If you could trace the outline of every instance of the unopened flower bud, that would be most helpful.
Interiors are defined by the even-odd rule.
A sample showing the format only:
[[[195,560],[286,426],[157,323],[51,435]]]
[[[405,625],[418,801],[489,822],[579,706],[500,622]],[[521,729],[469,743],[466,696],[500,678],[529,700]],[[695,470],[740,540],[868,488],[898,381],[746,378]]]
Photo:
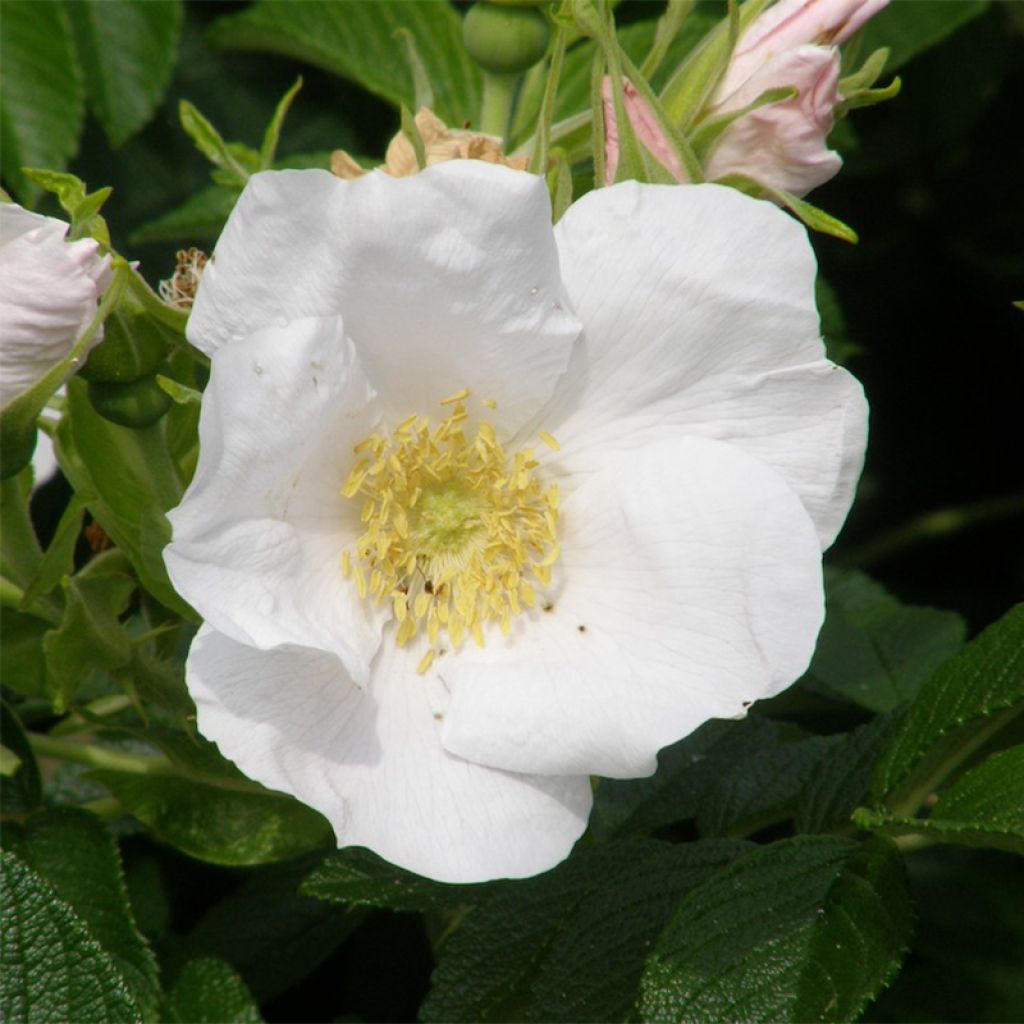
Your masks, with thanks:
[[[495,73],[515,73],[525,71],[543,57],[546,51],[550,34],[550,24],[541,12],[532,7],[490,3],[483,0],[470,8],[463,21],[463,41],[469,55],[483,70]]]

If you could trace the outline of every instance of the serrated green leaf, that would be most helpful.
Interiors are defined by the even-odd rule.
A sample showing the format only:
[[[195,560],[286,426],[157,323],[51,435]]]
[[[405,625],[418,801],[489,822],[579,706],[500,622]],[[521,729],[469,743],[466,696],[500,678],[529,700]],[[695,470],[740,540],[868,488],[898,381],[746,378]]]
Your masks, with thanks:
[[[241,978],[223,961],[211,958],[201,958],[188,962],[164,1001],[164,1019],[175,1024],[259,1024],[263,1019],[251,995]]]
[[[810,737],[794,739],[788,737],[785,729],[772,723],[774,735],[758,744],[747,747],[735,757],[725,761],[712,753],[703,769],[708,775],[708,784],[701,798],[697,821],[701,836],[744,836],[770,824],[793,817],[802,792],[811,783],[814,772],[822,760],[827,758],[840,741],[840,737]]]
[[[0,734],[4,746],[19,762],[11,774],[5,774],[0,785],[0,804],[5,815],[23,814],[32,811],[40,804],[42,797],[42,788],[38,765],[34,754],[16,711],[5,701],[0,701]]]
[[[157,838],[199,859],[218,864],[241,866],[268,863],[288,859],[325,845],[332,835],[330,826],[318,813],[289,797],[252,788],[230,788],[175,776],[143,776],[132,773],[102,770],[89,773],[89,778],[107,787],[127,810],[147,826]]]
[[[19,170],[25,165],[62,169],[77,150],[84,114],[83,90],[65,5],[54,0],[6,0],[3,6],[3,30],[0,34],[0,164],[4,180],[23,204],[31,205],[39,191]]]
[[[925,607],[905,605],[861,572],[826,570],[826,617],[807,676],[812,684],[873,711],[889,711],[915,696],[921,687],[940,664],[963,646],[967,626],[958,614]]]
[[[445,943],[420,1017],[425,1021],[528,1020],[624,1020],[633,1001],[647,949],[670,914],[678,897],[749,847],[742,843],[711,841],[673,847],[653,840],[626,840],[583,849],[551,873],[532,879],[497,884]]]
[[[260,152],[260,170],[266,170],[273,166],[282,125],[293,100],[302,87],[303,81],[300,75],[277,105],[264,134]]]
[[[553,1020],[581,1022],[630,1019],[647,956],[682,896],[751,848],[746,843],[716,840],[665,847],[639,857],[607,873],[601,885],[584,897],[550,942],[536,976],[524,1012],[525,1019],[540,1022]]]
[[[119,620],[136,585],[131,577],[121,572],[85,571],[64,580],[65,614],[60,626],[49,631],[42,640],[46,657],[48,685],[56,707],[63,709],[91,672],[117,669],[127,664],[131,656],[131,641]]]
[[[0,1015],[5,1021],[46,1024],[57,1021],[73,1021],[77,1024],[135,1024],[143,1019],[113,961],[90,935],[85,923],[56,893],[49,883],[12,853],[0,850],[0,904],[4,906],[5,926],[0,933]]]
[[[398,107],[415,105],[415,84],[401,47],[395,43],[395,31],[407,28],[422,59],[434,91],[437,114],[451,126],[478,118],[481,92],[480,72],[468,57],[462,44],[460,19],[449,3],[434,0],[406,4],[397,0],[353,0],[344,4],[325,4],[308,0],[260,0],[241,13],[225,17],[214,24],[209,35],[215,45],[223,49],[270,52],[301,60],[351,80]]]
[[[37,573],[43,554],[29,516],[29,501],[31,496],[33,481],[31,467],[16,475],[0,482],[0,515],[4,527],[0,533],[0,574],[23,590],[30,586]]]
[[[1004,850],[1024,855],[1024,744],[993,754],[980,765],[965,774],[948,790],[941,794],[927,819],[902,817],[861,809],[854,818],[861,827],[898,835],[915,834],[940,842]]]
[[[869,53],[887,46],[891,51],[885,67],[892,72],[920,53],[936,45],[970,21],[984,13],[989,6],[989,0],[943,0],[943,3],[894,3],[872,17],[863,30],[862,51]]]
[[[625,835],[649,832],[681,820],[697,818],[702,835],[746,834],[761,825],[794,815],[799,795],[813,768],[837,740],[807,736],[794,726],[782,725],[754,715],[740,722],[710,721],[692,735],[660,752],[658,772],[649,778],[633,780],[601,780],[596,792],[590,827],[594,836]]]
[[[109,230],[99,212],[113,191],[108,186],[87,194],[84,182],[74,174],[26,166],[21,169],[26,179],[56,196],[62,207],[70,215],[72,227],[68,235],[69,240],[92,237],[109,247],[110,243]]]
[[[43,652],[43,637],[53,626],[52,622],[5,607],[0,618],[0,675],[3,681],[3,686],[27,698],[47,698],[45,658]]]
[[[910,907],[901,860],[889,843],[859,844],[841,839],[798,837],[753,850],[683,897],[675,916],[657,942],[641,984],[640,1012],[644,1021],[834,1021],[852,1020],[885,985],[898,967],[911,928]]]
[[[19,857],[50,884],[61,899],[70,906],[114,964],[144,1016],[154,1016],[159,992],[156,961],[151,950],[135,926],[127,896],[118,850],[110,832],[96,817],[88,812],[66,808],[46,811],[29,819],[15,850]]]
[[[180,664],[157,659],[135,648],[132,653],[131,661],[126,671],[121,674],[123,683],[135,699],[144,719],[156,711],[170,716],[177,728],[187,733],[193,732],[195,727],[195,707],[185,685],[183,668]]]
[[[223,175],[217,177],[218,184],[239,189],[245,185],[251,171],[257,169],[246,165],[250,163],[258,165],[259,155],[237,144],[228,143],[210,121],[189,101],[183,99],[179,103],[179,118],[183,128],[199,150]],[[247,154],[251,154],[252,160],[246,160]]]
[[[813,766],[797,800],[795,822],[798,831],[806,833],[822,832],[847,824],[853,811],[863,802],[870,788],[872,773],[881,750],[898,721],[894,715],[880,715],[870,722],[842,736],[823,750],[819,762]]]
[[[84,74],[86,93],[90,109],[102,126],[112,147],[117,148],[137,131],[151,118],[168,85],[175,62],[183,12],[179,0],[148,0],[144,4],[127,0],[76,0],[67,6],[77,51]]]
[[[239,189],[221,185],[211,185],[189,197],[184,203],[172,210],[144,224],[133,232],[130,239],[133,244],[162,241],[185,241],[194,242],[218,237],[240,194]]]
[[[318,967],[366,918],[366,911],[330,905],[299,893],[300,882],[311,870],[306,858],[291,863],[264,868],[254,872],[235,890],[209,910],[187,937],[186,948],[190,956],[214,956],[228,961],[239,972],[258,1001],[263,1002],[287,990]]]
[[[357,848],[349,848],[330,855],[322,861],[303,883],[301,892],[313,898],[352,906],[373,906],[405,911],[429,910],[441,906],[456,906],[477,900],[483,890],[481,886],[440,883],[395,867],[368,850]]]
[[[1024,604],[1020,604],[979,635],[961,651],[945,662],[922,688],[877,764],[872,787],[873,798],[898,814],[913,813],[929,791],[992,733],[1019,711],[1024,701]]]
[[[169,455],[166,440],[166,424],[162,421],[151,427],[135,430],[112,424],[94,411],[88,399],[84,382],[74,379],[68,383],[66,410],[54,440],[59,464],[76,492],[89,494],[88,509],[117,546],[127,555],[146,590],[165,606],[195,622],[195,613],[175,594],[162,563],[161,550],[171,537],[165,511],[177,505],[184,489],[179,470]]]
[[[21,603],[21,610],[32,613],[39,598],[49,594],[59,586],[64,578],[74,571],[74,549],[81,530],[86,501],[84,495],[73,494],[62,514],[50,544],[38,566],[33,580],[27,588]]]

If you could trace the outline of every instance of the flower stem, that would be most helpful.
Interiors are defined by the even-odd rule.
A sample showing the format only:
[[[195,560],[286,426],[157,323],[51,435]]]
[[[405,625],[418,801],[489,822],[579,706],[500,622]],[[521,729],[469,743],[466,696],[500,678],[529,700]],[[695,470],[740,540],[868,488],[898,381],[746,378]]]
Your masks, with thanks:
[[[852,549],[837,559],[837,563],[852,567],[862,567],[876,563],[921,543],[951,535],[992,521],[1024,515],[1024,494],[1015,494],[937,510],[916,518]]]
[[[499,136],[503,139],[506,137],[517,84],[521,75],[517,73],[503,73],[483,71],[483,91],[480,121],[480,129],[482,133]]]
[[[162,775],[172,773],[171,763],[165,758],[130,754],[37,733],[28,733],[29,742],[37,756],[48,757],[84,764],[91,767],[136,774]]]
[[[533,174],[546,174],[555,101],[566,47],[568,28],[566,23],[560,21],[557,30],[541,107],[529,169]]]
[[[51,739],[70,735],[90,729],[96,724],[92,719],[116,714],[131,707],[132,703],[130,698],[122,694],[114,694],[98,698],[87,705],[84,710],[88,713],[88,717],[73,713],[53,727],[47,735]]]

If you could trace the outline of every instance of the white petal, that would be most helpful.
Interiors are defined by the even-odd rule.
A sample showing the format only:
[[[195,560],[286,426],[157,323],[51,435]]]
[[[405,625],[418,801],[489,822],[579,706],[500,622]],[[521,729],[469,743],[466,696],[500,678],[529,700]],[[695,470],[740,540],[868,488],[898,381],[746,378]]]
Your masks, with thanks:
[[[327,816],[341,845],[365,845],[398,866],[446,882],[476,882],[498,877],[522,877],[544,871],[566,857],[584,828],[592,801],[589,778],[538,778],[501,772],[467,762],[444,752],[423,679],[416,675],[414,657],[387,642],[381,650],[368,691],[361,691],[347,678],[336,660],[314,652],[284,648],[269,652],[254,650],[204,628],[194,642],[187,667],[189,687],[197,705],[199,729],[248,775],[271,788],[289,792]]]
[[[803,227],[772,205],[711,184],[684,188],[625,183],[591,193],[573,205],[556,227],[564,280],[572,306],[586,326],[569,368],[542,426],[562,443],[562,470],[571,477],[597,468],[606,455],[681,432],[726,440],[770,463],[800,495],[816,524],[824,547],[831,542],[847,513],[862,462],[866,435],[866,406],[858,383],[825,359],[814,302],[815,260]]]
[[[654,772],[657,750],[691,732],[708,718],[739,718],[750,701],[774,695],[794,681],[808,665],[824,612],[820,555],[813,525],[797,497],[773,470],[729,444],[691,438],[662,442],[615,459],[576,490],[565,503],[561,584],[550,611],[536,610],[504,641],[491,637],[483,650],[465,650],[445,661],[443,675],[453,694],[442,737],[447,748],[465,758],[510,770],[630,777]]]
[[[439,164],[407,179],[375,173],[347,182],[319,170],[255,174],[239,200],[204,275],[189,323],[189,340],[208,352],[261,326],[285,322],[297,316],[342,314],[371,382],[390,411],[402,419],[415,412],[433,412],[438,401],[469,386],[481,398],[499,398],[498,423],[510,431],[543,405],[565,367],[580,325],[564,307],[546,187],[542,178],[477,161],[463,160]]]
[[[313,647],[336,654],[360,683],[365,683],[380,637],[382,614],[360,598],[352,581],[342,577],[341,556],[361,532],[358,505],[341,497],[340,490],[352,466],[352,447],[372,430],[379,411],[339,318],[297,320],[285,328],[267,328],[214,353],[210,383],[203,402],[199,428],[201,452],[196,475],[178,508],[170,513],[174,539],[163,554],[175,588],[220,632],[262,649],[287,644]]]
[[[72,345],[96,313],[98,295],[105,288],[110,276],[110,257],[97,257],[98,243],[85,239],[69,244],[64,241],[69,225],[65,222],[31,213],[11,204],[0,204],[0,371],[0,407],[30,387],[67,354]],[[96,343],[102,338],[102,332],[97,332]]]

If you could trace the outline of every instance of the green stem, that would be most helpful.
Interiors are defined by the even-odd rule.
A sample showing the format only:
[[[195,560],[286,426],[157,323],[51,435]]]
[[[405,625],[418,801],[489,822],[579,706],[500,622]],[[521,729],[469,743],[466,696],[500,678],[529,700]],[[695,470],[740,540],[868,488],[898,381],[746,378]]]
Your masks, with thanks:
[[[51,738],[56,738],[72,735],[92,728],[96,726],[95,718],[116,714],[131,707],[132,703],[129,697],[119,694],[115,694],[98,698],[86,705],[83,710],[87,712],[88,718],[78,713],[73,713],[53,727],[47,735]]]
[[[180,334],[184,334],[189,314],[173,308],[164,303],[139,274],[133,273],[130,279],[131,290],[147,311],[157,319]]]
[[[37,756],[54,758],[83,764],[96,768],[138,774],[163,775],[172,773],[171,764],[166,758],[134,755],[37,733],[28,733],[29,742]]]
[[[941,538],[993,521],[1024,515],[1024,493],[943,508],[919,517],[847,552],[836,561],[844,566],[863,567],[883,560],[921,543]]]
[[[566,22],[559,22],[547,77],[529,169],[533,174],[544,174],[547,169],[551,130],[553,119],[555,103],[565,53],[568,28]]]
[[[81,804],[81,808],[109,821],[123,816],[127,813],[120,801],[113,797],[103,797]]]
[[[480,131],[486,134],[499,136],[504,140],[507,134],[517,85],[520,77],[519,73],[500,73],[483,71],[483,91],[480,121]]]
[[[930,795],[940,789],[944,782],[976,751],[1024,709],[1023,705],[1005,709],[988,717],[982,726],[978,727],[967,740],[954,747],[911,789],[902,794],[897,790],[894,798],[886,801],[893,816],[912,817]]]
[[[6,577],[0,575],[0,605],[14,609],[19,609],[25,593],[23,589]]]

